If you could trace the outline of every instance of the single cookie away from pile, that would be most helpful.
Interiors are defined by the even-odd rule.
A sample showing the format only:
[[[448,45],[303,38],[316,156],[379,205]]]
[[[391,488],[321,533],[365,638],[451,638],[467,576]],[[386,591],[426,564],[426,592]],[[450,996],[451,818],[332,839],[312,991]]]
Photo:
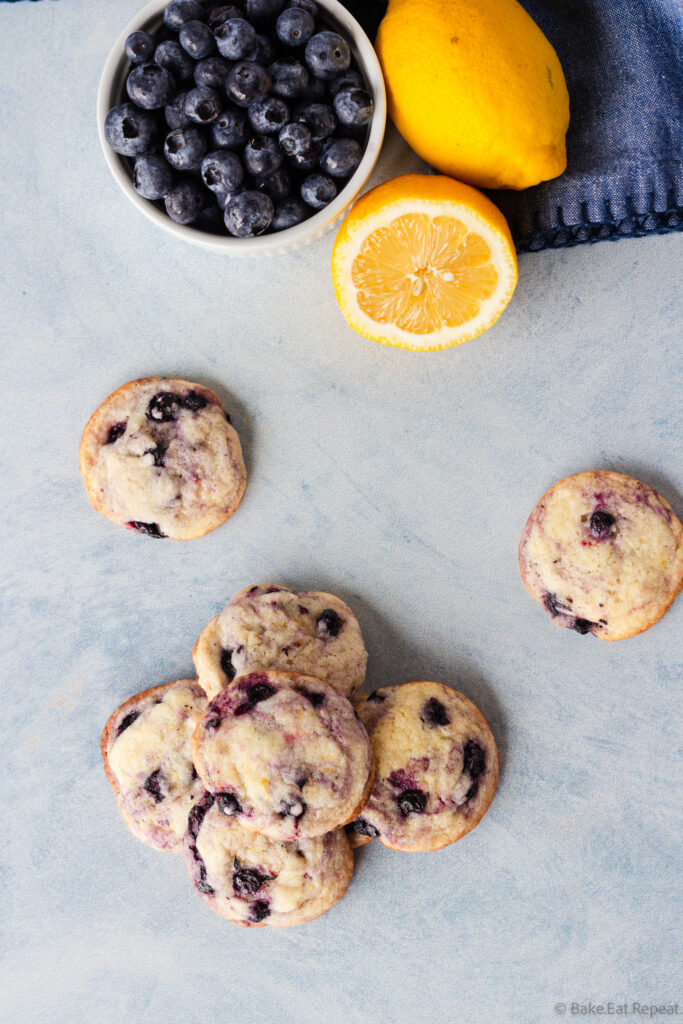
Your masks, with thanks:
[[[274,841],[246,830],[237,818],[221,811],[219,799],[206,792],[190,813],[185,844],[185,853],[192,881],[202,898],[212,910],[236,924],[247,926],[291,926],[305,923],[319,917],[339,901],[348,888],[353,872],[353,855],[343,829],[318,837],[289,842]]]
[[[101,746],[106,775],[114,790],[122,817],[136,837],[159,850],[182,853],[189,812],[205,790],[194,769],[191,750],[191,737],[207,703],[206,696],[195,680],[187,679],[149,689],[130,698],[112,714],[102,733]]]
[[[221,525],[238,508],[247,482],[240,441],[219,399],[207,388],[176,378],[145,378],[124,384],[103,402],[88,421],[79,447],[80,467],[88,497],[95,509],[118,523],[150,537],[186,540],[200,537]]]
[[[499,764],[496,743],[486,720],[477,707],[462,694],[441,683],[422,681],[414,681],[378,689],[356,709],[370,736],[376,763],[376,783],[361,814],[346,830],[357,835],[352,845],[362,845],[362,841],[377,837],[386,847],[407,852],[438,850],[456,841],[478,824],[490,805],[498,784]]]
[[[314,677],[297,673],[269,671],[239,677],[210,702],[194,733],[192,744],[194,765],[207,790],[216,795],[222,813],[237,815],[245,828],[277,840],[290,841],[323,835],[353,820],[363,808],[374,782],[374,761],[367,732],[351,704],[328,683]]]
[[[314,591],[295,592],[283,586],[264,584],[247,587],[233,597],[221,614],[211,619],[195,644],[193,656],[200,683],[209,697],[213,698],[237,676],[256,670],[276,669],[313,675],[328,682],[349,699],[354,700],[364,681],[367,662],[367,654],[359,624],[352,610],[335,595]]]
[[[519,562],[523,581],[533,597],[541,603],[555,622],[583,634],[590,632],[606,641],[624,639],[650,628],[664,615],[683,586],[683,526],[666,500],[648,485],[616,472],[589,471],[559,481],[542,497],[527,520],[519,546]]]

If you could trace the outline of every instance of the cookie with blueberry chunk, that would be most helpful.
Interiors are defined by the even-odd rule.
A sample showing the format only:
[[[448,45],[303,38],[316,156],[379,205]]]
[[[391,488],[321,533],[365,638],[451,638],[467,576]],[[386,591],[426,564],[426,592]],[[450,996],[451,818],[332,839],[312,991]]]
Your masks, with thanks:
[[[617,472],[589,471],[559,481],[542,497],[527,520],[519,546],[519,562],[523,581],[533,597],[540,602],[556,624],[609,641],[627,638],[650,628],[664,615],[683,586],[683,526],[667,501],[650,486]]]
[[[400,685],[380,688],[358,707],[358,713],[369,734],[376,762],[376,781],[366,806],[346,830],[357,835],[353,842],[357,846],[376,837],[387,847],[405,852],[437,850],[455,842],[477,825],[489,807],[496,790],[499,774],[499,763],[496,743],[486,720],[477,707],[462,694],[441,683],[413,680]]]
[[[207,789],[216,796],[223,813],[235,815],[247,829],[284,842],[319,836],[342,826],[358,816],[367,799],[374,780],[374,761],[367,732],[353,706],[327,682],[311,676],[293,672],[263,671],[239,677],[211,701],[197,725],[192,742],[194,766]]]
[[[85,427],[79,450],[81,472],[88,497],[95,509],[116,522],[149,537],[182,540],[198,538],[220,526],[239,506],[247,481],[240,440],[220,400],[207,388],[181,379],[152,377],[132,381],[115,390],[95,411]]]
[[[348,887],[353,873],[353,856],[343,830],[293,842],[277,842],[249,831],[232,815],[223,813],[219,800],[206,792],[190,813],[185,844],[185,853],[191,878],[203,901],[216,913],[235,924],[250,927],[268,926],[285,927],[306,923],[322,915],[341,899]]]
[[[182,853],[188,815],[205,790],[192,766],[191,737],[207,703],[204,693],[195,680],[182,680],[149,689],[130,698],[111,715],[102,733],[101,748],[106,775],[115,792],[120,812],[129,828],[137,838],[159,850]]]
[[[233,597],[221,614],[211,619],[196,642],[193,654],[195,665],[201,684],[210,698],[214,697],[237,676],[258,669],[276,669],[311,674],[328,682],[349,699],[354,700],[360,691],[365,677],[367,654],[359,624],[353,612],[343,601],[333,595],[316,591],[295,592],[284,586],[265,584],[246,588]]]

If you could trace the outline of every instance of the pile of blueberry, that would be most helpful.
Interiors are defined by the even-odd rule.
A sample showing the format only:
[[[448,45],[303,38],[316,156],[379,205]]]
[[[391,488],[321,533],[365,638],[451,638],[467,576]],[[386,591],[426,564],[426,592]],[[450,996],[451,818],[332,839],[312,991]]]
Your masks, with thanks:
[[[359,164],[374,106],[345,39],[326,24],[315,0],[238,0],[229,5],[193,0],[174,0],[165,8],[162,29],[154,36],[144,31],[133,32],[126,41],[126,55],[133,66],[125,82],[129,100],[109,110],[104,124],[107,142],[118,154],[133,159],[133,187],[147,200],[163,203],[173,221],[215,233],[249,237],[292,227],[328,204]]]

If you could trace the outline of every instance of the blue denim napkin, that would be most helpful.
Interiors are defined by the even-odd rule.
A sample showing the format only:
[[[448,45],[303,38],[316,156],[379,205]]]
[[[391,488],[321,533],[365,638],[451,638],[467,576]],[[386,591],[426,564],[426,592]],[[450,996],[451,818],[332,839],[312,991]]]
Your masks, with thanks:
[[[568,168],[559,178],[520,192],[500,191],[489,193],[508,218],[518,250],[525,251],[678,230],[683,227],[683,10],[682,0],[521,0],[524,7],[554,45],[565,73],[570,96],[570,125],[567,140]],[[387,4],[381,0],[343,0],[373,37]]]

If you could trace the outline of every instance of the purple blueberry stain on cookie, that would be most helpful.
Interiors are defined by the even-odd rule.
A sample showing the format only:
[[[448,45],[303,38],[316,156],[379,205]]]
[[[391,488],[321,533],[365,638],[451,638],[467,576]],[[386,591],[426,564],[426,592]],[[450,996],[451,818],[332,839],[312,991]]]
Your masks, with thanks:
[[[430,698],[423,706],[421,713],[421,718],[422,722],[431,727],[446,726],[450,724],[450,719],[445,708],[444,704],[435,698]]]
[[[402,790],[395,798],[400,813],[403,817],[407,817],[412,814],[420,814],[424,813],[427,803],[427,795],[421,790],[414,788]]]
[[[117,735],[121,735],[140,715],[142,713],[138,710],[134,710],[125,716],[119,725]]]
[[[252,711],[255,706],[260,703],[267,700],[277,692],[276,688],[266,682],[246,682],[240,685],[241,690],[246,690],[246,701],[234,710],[235,717]]]
[[[375,838],[379,836],[379,830],[366,819],[362,817],[359,817],[346,826],[346,832],[353,832],[360,835],[372,838]]]
[[[125,433],[127,422],[123,421],[112,425],[109,429],[105,443],[108,445],[113,444]]]
[[[159,769],[149,775],[145,781],[143,788],[152,796],[156,803],[161,803],[164,799],[164,795],[161,788],[161,770]]]
[[[327,608],[323,610],[316,623],[316,635],[322,639],[330,639],[338,636],[343,623],[341,618],[335,610]]]
[[[220,667],[230,682],[235,678],[236,670],[232,662],[232,657],[233,651],[230,649],[223,649],[220,658]]]
[[[208,895],[212,895],[216,892],[207,880],[206,866],[198,850],[196,841],[206,814],[214,802],[214,796],[207,792],[202,798],[191,810],[188,817],[188,833],[189,839],[188,848],[194,862],[195,870],[194,883],[199,892]]]
[[[296,690],[309,701],[313,708],[317,708],[321,706],[325,699],[325,693],[316,692],[304,687],[301,687]]]
[[[158,392],[150,401],[147,411],[147,418],[155,422],[170,422],[177,419],[181,408],[181,401],[178,396],[170,392]]]
[[[306,803],[298,797],[294,796],[287,800],[283,800],[277,813],[282,819],[290,817],[297,821],[304,816],[307,809]]]
[[[473,799],[476,795],[478,791],[480,779],[485,769],[486,760],[484,750],[476,740],[470,739],[465,744],[463,755],[463,770],[470,778],[472,782],[465,795],[465,801]]]
[[[269,905],[266,901],[260,900],[253,903],[251,907],[249,919],[251,922],[257,924],[266,919],[271,913]]]
[[[616,519],[611,513],[604,509],[596,509],[591,515],[589,521],[589,527],[591,535],[597,539],[605,539],[613,535],[614,528],[616,524]]]
[[[140,521],[130,521],[126,523],[127,527],[141,534],[157,539],[165,539],[166,535],[161,530],[157,523],[148,523]]]
[[[234,794],[227,792],[221,792],[216,795],[216,802],[220,812],[227,817],[234,817],[242,813],[242,807],[237,798]]]

